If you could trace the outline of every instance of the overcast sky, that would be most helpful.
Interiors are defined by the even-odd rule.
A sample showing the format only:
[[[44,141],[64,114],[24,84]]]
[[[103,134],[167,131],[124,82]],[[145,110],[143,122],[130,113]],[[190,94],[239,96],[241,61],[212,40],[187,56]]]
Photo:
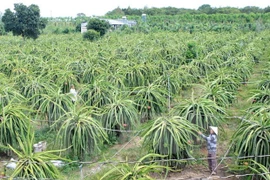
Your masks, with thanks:
[[[169,7],[197,9],[200,6],[204,4],[208,4],[212,7],[225,7],[227,6],[241,8],[247,6],[255,6],[263,8],[270,6],[270,0],[90,0],[53,0],[0,0],[0,12],[4,13],[6,9],[10,8],[12,11],[14,8],[14,3],[22,3],[28,6],[31,4],[35,4],[39,6],[41,12],[40,13],[42,17],[75,17],[79,13],[83,13],[89,16],[95,15],[98,16],[104,15],[108,12],[118,7],[122,8],[126,8],[130,6],[132,8],[140,8],[149,7],[147,8],[156,7]]]

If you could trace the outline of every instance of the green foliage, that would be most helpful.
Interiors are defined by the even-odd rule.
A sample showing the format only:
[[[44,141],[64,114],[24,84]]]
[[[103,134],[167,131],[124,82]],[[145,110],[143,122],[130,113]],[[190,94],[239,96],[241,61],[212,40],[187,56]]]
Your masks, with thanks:
[[[62,32],[64,34],[69,34],[70,32],[69,28],[65,28]]]
[[[253,160],[251,160],[251,165],[249,167],[253,173],[258,174],[260,175],[255,175],[255,177],[261,180],[268,180],[270,179],[269,168],[268,168],[265,166]]]
[[[212,7],[208,4],[205,4],[201,5],[198,9],[198,11],[202,13],[211,14],[213,11]]]
[[[269,28],[269,13],[263,13],[262,8],[260,13],[252,13],[248,14],[244,13],[241,13],[239,9],[235,8],[226,7],[216,8],[211,8],[209,14],[206,14],[201,11],[192,9],[179,9],[172,7],[165,8],[161,8],[133,9],[129,8],[125,9],[121,9],[129,19],[135,20],[138,23],[134,26],[125,29],[124,31],[119,29],[118,27],[116,31],[121,34],[129,34],[132,32],[142,32],[146,33],[157,32],[161,30],[169,32],[186,32],[190,33],[207,32],[235,32],[239,30],[246,32],[254,31],[258,32]],[[67,24],[70,29],[77,29],[76,32],[80,31],[81,22],[86,22],[90,19],[84,16],[80,17],[76,17],[75,19],[70,19],[69,17],[63,18],[59,18],[59,17],[51,19],[49,24],[54,24],[55,30],[56,27],[61,28]],[[103,19],[119,19],[122,15],[108,15]],[[145,23],[141,15],[143,14],[147,14],[147,20]],[[194,38],[190,41],[196,41]],[[51,33],[54,29],[50,29]]]
[[[153,117],[157,115],[159,115],[163,112],[165,112],[165,110],[167,99],[166,101],[167,91],[163,87],[154,83],[153,83],[146,86],[141,86],[134,88],[133,92],[134,96],[135,102],[138,107],[137,107],[143,118],[151,119]]]
[[[234,172],[238,174],[247,174],[243,177],[248,180],[253,180],[254,178],[257,180],[268,180],[270,179],[269,170],[268,168],[252,159],[243,159],[239,160],[238,159],[238,164],[234,165],[229,165],[229,169]]]
[[[81,22],[77,24],[75,28],[76,33],[77,32],[81,32],[81,23],[83,22]]]
[[[29,6],[28,7],[22,4],[14,4],[14,7],[15,13],[11,12],[10,9],[6,10],[4,16],[3,14],[2,20],[5,25],[5,29],[8,33],[8,31],[12,31],[14,35],[16,35],[20,36],[20,35],[25,38],[30,38],[37,39],[39,35],[40,34],[39,29],[44,29],[44,21],[40,22],[40,11],[38,6],[33,4]]]
[[[47,89],[47,84],[43,78],[38,77],[34,79],[32,79],[30,80],[25,82],[25,84],[22,88],[21,93],[24,97],[28,99],[29,104],[33,106],[35,108],[33,109],[38,109],[40,107],[41,103],[40,98],[41,98],[41,94],[43,94],[47,93],[46,87]]]
[[[145,77],[147,74],[148,73],[144,63],[138,63],[140,64],[135,64],[126,68],[124,72],[125,80],[126,80],[125,82],[126,86],[131,87],[143,86],[145,83]]]
[[[135,8],[129,8],[131,7],[126,8],[122,8],[122,9],[118,7],[106,13],[107,16],[121,16],[125,15],[134,16],[140,16],[144,13],[151,16],[164,15],[169,15],[173,16],[181,14],[187,15],[200,14],[226,14],[253,13],[257,14],[255,13],[269,12],[269,6],[263,9],[255,6],[247,6],[243,8],[231,7],[223,7],[213,8],[208,4],[202,4],[197,10],[184,8],[169,7],[155,8],[157,7],[139,9]]]
[[[120,28],[120,32],[125,34],[129,34],[133,33],[134,29],[134,28],[127,26],[129,25],[124,25]]]
[[[196,60],[191,60],[193,61],[189,64],[193,67],[196,67],[198,70],[199,75],[202,76],[206,76],[212,72],[213,72],[214,68],[214,65],[209,63],[209,60],[201,59],[203,60],[199,59],[194,59]]]
[[[48,19],[46,18],[40,18],[39,25],[40,30],[44,30],[46,27],[48,23]]]
[[[0,34],[1,36],[6,34],[5,27],[2,21],[0,21]]]
[[[111,85],[112,84],[102,78],[97,78],[92,84],[84,86],[82,89],[81,94],[82,98],[88,106],[95,106],[99,108],[100,108],[109,103],[111,98],[112,98],[112,93],[115,89],[115,87]],[[87,75],[85,76],[90,78],[88,80],[91,78],[88,76]]]
[[[158,157],[154,159],[181,159],[193,157],[190,152],[192,146],[188,143],[192,140],[191,135],[196,136],[195,132],[197,128],[196,126],[185,119],[179,116],[174,116],[164,115],[148,122],[144,127],[142,134],[143,142],[144,146],[148,147],[150,151],[162,155],[166,155],[166,157]],[[177,167],[186,163],[183,161],[170,161],[160,162],[164,164],[164,165]]]
[[[181,32],[173,33],[166,26],[162,31],[157,23],[154,32],[149,24],[149,34],[141,33],[136,33],[138,27],[134,27],[134,33],[121,35],[117,32],[113,32],[92,44],[82,40],[81,34],[77,33],[72,35],[62,34],[47,34],[40,36],[37,41],[24,41],[20,38],[9,36],[2,36],[0,44],[0,72],[0,100],[1,108],[15,102],[28,103],[36,106],[30,107],[37,110],[37,117],[33,114],[29,114],[29,118],[45,120],[48,118],[52,119],[51,123],[57,122],[55,127],[56,131],[67,119],[71,119],[71,115],[66,114],[73,111],[73,107],[84,108],[86,103],[89,109],[106,108],[105,113],[110,111],[109,105],[114,104],[114,92],[121,92],[121,95],[128,94],[123,100],[135,101],[137,109],[142,112],[141,117],[145,117],[150,113],[149,119],[157,119],[163,112],[167,112],[171,101],[175,105],[172,109],[177,109],[178,104],[185,104],[185,108],[191,107],[189,113],[183,112],[181,116],[189,114],[188,119],[196,118],[204,123],[206,113],[208,118],[205,126],[212,125],[218,121],[223,120],[222,113],[215,105],[228,107],[223,99],[223,95],[236,94],[256,86],[251,84],[242,87],[241,82],[243,73],[257,71],[257,65],[268,67],[262,62],[268,60],[269,30],[243,33],[237,30],[231,33],[208,32],[209,23],[202,27],[198,23],[199,28],[205,28],[204,32],[195,32],[192,35],[182,30],[186,27],[184,22],[188,20],[190,24],[197,23],[189,20],[193,18],[201,18],[200,21],[204,22],[209,20],[210,16],[192,16],[186,16],[187,20],[183,19],[178,20]],[[185,64],[185,54],[188,42],[195,42],[200,56],[191,63]],[[251,108],[256,118],[260,113],[269,111],[269,105],[258,103],[254,103]],[[75,84],[78,91],[78,101],[72,105],[69,93],[70,84]],[[198,83],[206,86],[205,76],[208,76],[210,88],[215,87],[210,91],[205,91],[193,83]],[[207,98],[195,98],[195,103],[189,97],[190,87],[194,89],[197,97],[203,96],[208,93]],[[240,110],[232,111],[233,115],[239,115],[241,111],[246,96],[240,96],[239,101]],[[253,47],[259,47],[260,52],[255,54],[260,61],[254,66],[252,54],[254,53]],[[213,23],[222,21],[226,19],[216,16],[210,18],[217,18]],[[102,123],[100,116],[93,115],[88,117],[92,117]],[[260,73],[256,74],[249,79],[252,83]],[[155,17],[150,17],[147,20],[150,24]],[[67,147],[72,146],[72,140],[65,137],[70,143]],[[91,120],[86,119],[81,125],[85,125]],[[168,18],[168,24],[177,17]],[[71,124],[75,127],[81,127],[79,123]],[[82,143],[75,146],[83,149]],[[76,158],[70,149],[70,156]],[[180,116],[181,109],[175,110]],[[69,134],[60,129],[65,136]],[[46,134],[38,138],[46,138]],[[55,28],[61,23],[56,22]],[[263,14],[261,22],[265,21]],[[66,27],[61,27],[59,33]],[[223,23],[229,25],[228,20]],[[214,115],[218,119],[211,119]],[[90,131],[97,129],[97,125]],[[87,154],[91,153],[95,150],[90,150]],[[208,72],[203,73],[206,67]],[[162,17],[157,22],[163,21]],[[80,97],[85,102],[80,102]],[[237,16],[234,21],[238,21]]]
[[[233,65],[233,66],[231,70],[232,72],[231,73],[235,75],[235,77],[241,78],[241,81],[245,83],[246,82],[247,82],[251,74],[252,66],[251,62],[250,64],[249,61],[250,60],[246,60],[241,58],[242,63],[238,62],[237,64]]]
[[[87,16],[83,13],[79,13],[78,12],[77,17],[85,17]]]
[[[264,9],[264,13],[269,13],[270,11],[270,6],[268,6]]]
[[[6,9],[4,15],[2,17],[2,22],[4,23],[4,27],[6,32],[9,32],[13,30],[15,25],[14,26],[15,20],[15,16],[13,12],[9,9]]]
[[[202,86],[202,87],[204,91],[202,97],[208,99],[209,99],[216,103],[218,106],[223,107],[229,107],[236,97],[235,93],[227,91],[225,88],[220,85],[214,84],[213,84],[210,82],[206,83],[204,84],[206,85]]]
[[[100,33],[100,36],[104,36],[107,31],[110,27],[110,26],[109,22],[105,21],[106,20],[102,20],[95,18],[91,18],[88,22],[87,26],[87,30],[91,30],[91,29],[96,31]]]
[[[246,6],[246,7],[239,9],[242,11],[240,12],[247,13],[261,13],[262,11],[263,10],[258,7],[254,6]]]
[[[241,10],[237,8],[233,7],[219,7],[221,8],[212,9],[212,13],[210,10],[211,13],[222,14],[237,14],[241,13]]]
[[[263,90],[254,90],[253,92],[253,96],[249,99],[252,99],[252,103],[257,103],[266,104],[270,105],[270,89],[265,89]]]
[[[60,147],[69,148],[69,152],[75,157],[77,157],[81,160],[85,159],[86,155],[93,153],[97,150],[99,150],[100,145],[105,141],[107,141],[107,135],[102,126],[100,122],[93,117],[97,116],[92,112],[94,111],[88,108],[90,107],[75,107],[71,112],[67,113],[65,117],[60,118],[59,120],[54,123],[54,126],[59,129],[56,140],[57,143]]]
[[[103,107],[101,108],[103,109],[102,114],[101,120],[103,124],[103,127],[110,129],[123,130],[127,129],[128,130],[132,129],[138,125],[138,113],[135,107],[135,103],[126,96],[118,93],[116,93],[110,101]],[[112,134],[113,133],[109,130],[108,129],[108,134]]]
[[[83,39],[87,40],[94,41],[100,38],[100,32],[96,31],[97,30],[89,29],[91,30],[87,30],[87,32],[84,32],[83,35]]]
[[[5,146],[12,145],[10,146],[16,147],[21,139],[23,137],[26,135],[28,127],[30,124],[30,120],[27,113],[29,110],[25,107],[21,106],[23,105],[9,103],[9,104],[2,108],[0,108],[0,113],[1,111],[0,118],[0,144],[4,145]]]
[[[270,169],[270,157],[261,157],[259,156],[269,155],[270,153],[270,146],[269,142],[270,138],[270,121],[269,117],[261,115],[262,116],[259,116],[253,120],[247,120],[243,121],[237,129],[232,138],[232,140],[235,144],[234,143],[233,151],[236,155],[240,157],[245,156],[254,156],[256,157],[245,158],[248,159],[252,159],[258,163],[263,164],[266,168]]]
[[[258,103],[254,102],[252,106],[247,109],[247,114],[245,115],[249,118],[253,120],[259,117],[264,116],[264,118],[270,118],[270,106],[269,101],[266,103]]]
[[[270,74],[268,78],[267,76],[263,78],[262,78],[258,85],[258,89],[264,90],[265,89],[270,89],[270,79],[269,81],[270,77]]]
[[[49,125],[51,125],[57,120],[61,117],[65,115],[66,113],[70,111],[70,110],[73,106],[72,102],[71,95],[63,94],[60,89],[58,89],[54,86],[46,88],[49,90],[45,93],[40,94],[36,94],[36,95],[32,97],[38,96],[38,99],[34,105],[34,106],[38,108],[38,113],[42,113],[42,114],[46,119],[47,120]]]
[[[240,83],[241,79],[237,76],[232,73],[220,72],[215,72],[211,78],[211,86],[220,86],[225,90],[229,92],[236,92],[236,91],[240,85]]]
[[[178,81],[182,89],[186,89],[186,88],[191,86],[192,84],[192,83],[196,82],[197,78],[199,77],[199,73],[198,68],[189,64],[190,65],[184,65],[180,66],[176,69],[173,71],[172,78],[174,78],[175,81]],[[179,88],[178,90],[180,90]]]
[[[178,94],[181,87],[185,85],[181,84],[181,79],[180,81],[177,77],[176,78],[174,73],[172,76],[169,74],[165,74],[165,73],[158,78],[157,79],[157,84],[158,84],[162,87],[167,87],[167,89],[169,92],[171,97],[167,97],[170,98],[174,97],[173,96]]]
[[[11,150],[15,153],[18,158],[18,161],[15,169],[11,175],[10,177],[11,179],[19,177],[19,178],[28,179],[42,179],[46,178],[53,179],[58,179],[62,177],[59,171],[55,165],[54,166],[52,162],[49,161],[54,160],[66,160],[54,154],[60,152],[59,150],[45,151],[33,153],[34,136],[33,132],[31,128],[27,128],[26,135],[21,136],[21,139],[19,139],[19,149],[16,148],[9,145],[8,145]],[[19,135],[18,133],[17,136]]]
[[[1,86],[0,89],[0,108],[4,108],[2,107],[6,106],[12,102],[13,103],[20,103],[22,104],[27,101],[26,100],[16,89],[13,85],[6,83],[6,86]]]
[[[216,104],[213,100],[200,97],[201,98],[195,98],[194,99],[193,94],[191,99],[184,99],[178,104],[174,107],[173,106],[173,110],[172,110],[175,115],[181,116],[188,120],[189,121],[195,124],[199,127],[204,129],[208,129],[210,125],[211,126],[220,126],[224,119],[223,117],[226,113],[224,109]]]
[[[39,129],[36,129],[34,133],[36,143],[37,142],[43,141],[50,142],[54,142],[55,140],[55,138],[57,134],[57,132],[52,130],[51,129],[49,126],[41,125],[43,126]],[[50,148],[49,144],[47,144],[47,149],[48,147]]]
[[[122,163],[113,167],[101,177],[101,180],[105,180],[103,179],[110,180],[120,179],[123,180],[154,180],[150,175],[151,172],[160,172],[165,169],[169,170],[169,168],[165,166],[157,165],[156,163],[150,164],[144,164],[144,161],[150,161],[157,158],[163,158],[164,156],[157,154],[147,154],[138,160],[134,165],[128,163]]]
[[[115,9],[111,11],[106,13],[106,15],[111,16],[124,16],[125,15],[124,12],[119,8],[121,7],[119,7],[115,8]]]
[[[187,46],[188,48],[186,52],[185,53],[185,57],[188,59],[185,61],[189,62],[193,61],[191,60],[197,58],[198,56],[198,52],[197,47],[195,42],[189,42]]]

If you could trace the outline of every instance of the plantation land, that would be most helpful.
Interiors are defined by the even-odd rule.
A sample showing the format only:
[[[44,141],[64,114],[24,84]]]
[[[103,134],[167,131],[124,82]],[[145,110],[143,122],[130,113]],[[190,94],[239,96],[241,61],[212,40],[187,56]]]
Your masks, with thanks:
[[[1,133],[6,134],[1,143],[9,143],[16,148],[15,138],[20,132],[22,137],[28,131],[24,123],[31,122],[35,137],[35,143],[39,141],[47,141],[49,149],[57,149],[70,148],[60,155],[76,162],[63,169],[62,173],[67,175],[62,179],[79,179],[82,174],[85,179],[99,179],[107,172],[125,161],[134,163],[150,152],[155,153],[161,152],[165,154],[174,153],[163,159],[184,159],[191,156],[197,159],[206,157],[207,153],[204,141],[196,136],[199,130],[207,134],[209,125],[219,126],[219,136],[218,157],[222,162],[218,169],[218,175],[223,177],[248,172],[247,170],[237,171],[237,155],[242,156],[250,155],[246,151],[242,153],[236,145],[231,146],[234,135],[238,130],[244,118],[248,118],[255,121],[260,117],[257,113],[261,109],[251,110],[257,103],[252,100],[260,101],[258,94],[258,86],[264,80],[269,80],[270,50],[270,30],[244,32],[240,31],[216,32],[211,31],[191,32],[180,31],[174,32],[165,31],[132,33],[122,34],[118,32],[110,32],[100,39],[93,42],[83,40],[81,34],[43,34],[36,40],[27,40],[9,35],[0,37],[0,93],[2,117],[9,118],[17,117],[14,121],[6,125],[2,130],[11,128],[18,132]],[[190,161],[185,167],[182,163],[169,162],[168,165],[175,165],[179,171],[179,166],[183,166],[181,172],[169,172],[166,179],[190,179],[208,177],[206,160]],[[69,91],[72,84],[76,87],[78,94],[78,101],[72,103]],[[270,148],[267,149],[265,144],[261,143],[256,152],[266,155]],[[269,109],[269,99],[263,101],[259,104]],[[150,172],[150,176],[159,179],[158,173]],[[269,111],[266,110],[265,121],[269,122]],[[77,167],[84,161],[82,171]],[[234,157],[230,159],[222,160],[223,156]],[[270,163],[260,160],[268,168]],[[269,91],[265,89],[265,95],[266,99]],[[145,162],[152,160],[148,157]],[[163,172],[161,178],[167,174]]]

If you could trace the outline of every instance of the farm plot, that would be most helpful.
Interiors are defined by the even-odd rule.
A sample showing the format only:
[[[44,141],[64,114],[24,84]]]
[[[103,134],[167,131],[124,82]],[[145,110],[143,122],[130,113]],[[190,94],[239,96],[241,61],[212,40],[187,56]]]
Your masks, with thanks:
[[[182,169],[190,163],[178,160],[195,157],[200,151],[197,132],[201,131],[205,132],[211,126],[218,126],[224,133],[231,112],[230,108],[237,103],[238,89],[247,84],[256,66],[263,63],[262,70],[257,89],[250,97],[253,101],[244,109],[246,122],[240,123],[232,139],[238,143],[232,145],[231,152],[236,157],[245,157],[254,156],[247,159],[237,159],[234,163],[234,170],[251,171],[265,172],[269,167],[269,132],[270,123],[269,102],[269,52],[267,43],[270,39],[268,31],[258,33],[253,32],[217,33],[210,32],[202,33],[180,33],[161,32],[148,34],[138,33],[120,36],[115,33],[111,33],[98,41],[92,42],[83,41],[79,35],[43,35],[35,41],[26,41],[10,36],[2,37],[0,52],[0,81],[2,85],[0,89],[1,127],[1,143],[6,149],[9,144],[12,149],[22,149],[21,142],[34,136],[29,135],[46,128],[55,134],[55,139],[48,143],[48,149],[66,149],[60,153],[62,158],[74,160],[77,164],[94,158],[122,137],[125,132],[133,132],[142,138],[143,148],[141,156],[136,158],[138,168],[142,166],[145,170],[137,169],[131,164],[113,167],[124,170],[123,174],[110,170],[106,177],[114,176],[121,177],[129,174],[135,178],[147,177],[153,169]],[[78,94],[75,102],[70,91],[70,85],[74,85]],[[44,161],[57,158],[54,151],[52,156],[48,156]],[[144,165],[144,161],[152,161],[157,163]],[[249,162],[248,166],[241,169],[243,162]],[[228,149],[231,143],[227,142]],[[26,154],[30,156],[29,149]]]

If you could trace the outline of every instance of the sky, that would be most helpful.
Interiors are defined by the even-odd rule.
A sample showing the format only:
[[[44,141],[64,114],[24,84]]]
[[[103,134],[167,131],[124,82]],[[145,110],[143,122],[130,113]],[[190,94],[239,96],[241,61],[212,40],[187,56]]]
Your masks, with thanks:
[[[76,17],[78,13],[83,13],[87,16],[100,16],[104,15],[108,12],[118,7],[123,8],[128,8],[128,7],[141,9],[145,7],[149,8],[154,7],[160,8],[161,7],[173,7],[180,8],[199,9],[197,8],[204,4],[209,4],[212,8],[217,7],[231,7],[242,8],[246,6],[255,6],[263,8],[270,6],[270,0],[90,0],[41,0],[0,0],[0,12],[4,13],[6,9],[10,8],[13,12],[15,2],[16,3],[22,3],[28,6],[32,4],[38,5],[40,9],[40,15],[43,17]]]

